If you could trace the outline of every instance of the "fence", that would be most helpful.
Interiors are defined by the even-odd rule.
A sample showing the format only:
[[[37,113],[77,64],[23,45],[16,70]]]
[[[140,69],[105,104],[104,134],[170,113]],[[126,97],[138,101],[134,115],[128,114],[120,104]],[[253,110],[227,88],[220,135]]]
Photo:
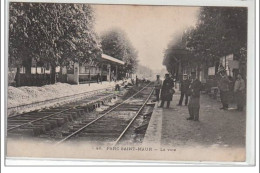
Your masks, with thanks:
[[[49,74],[20,74],[20,85],[18,86],[41,86],[51,84],[51,75]],[[60,82],[64,83],[67,82],[67,77],[66,73],[65,75],[56,74],[56,82]],[[18,87],[17,82],[18,78],[12,75],[9,79],[9,82],[8,82],[10,86],[14,86]]]

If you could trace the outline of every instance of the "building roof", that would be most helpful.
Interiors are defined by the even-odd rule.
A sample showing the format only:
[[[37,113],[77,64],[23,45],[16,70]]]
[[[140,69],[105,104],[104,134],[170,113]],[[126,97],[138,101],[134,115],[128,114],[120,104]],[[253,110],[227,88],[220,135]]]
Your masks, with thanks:
[[[102,54],[102,59],[104,59],[117,63],[124,65],[124,62],[118,59],[117,59],[105,54]]]

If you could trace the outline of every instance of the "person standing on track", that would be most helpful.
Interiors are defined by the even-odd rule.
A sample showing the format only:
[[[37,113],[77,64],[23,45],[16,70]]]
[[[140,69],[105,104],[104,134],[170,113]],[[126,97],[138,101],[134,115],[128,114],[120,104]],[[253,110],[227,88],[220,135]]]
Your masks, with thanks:
[[[177,106],[182,106],[182,104],[184,96],[185,96],[185,106],[187,106],[188,102],[188,92],[187,94],[190,84],[190,82],[186,73],[185,75],[184,73],[183,78],[183,79],[180,84],[181,85],[180,88],[181,92],[181,96],[179,102]]]
[[[169,74],[165,74],[165,80],[163,82],[161,90],[161,103],[159,107],[163,107],[164,106],[164,102],[167,101],[167,107],[165,108],[169,108],[170,104],[170,101],[172,101],[172,97],[174,93],[174,88],[173,90],[174,84],[174,83],[172,79],[170,78]]]
[[[186,119],[189,120],[199,121],[199,117],[200,101],[200,93],[202,86],[200,80],[196,78],[196,74],[197,73],[193,72],[191,74],[192,81],[188,93],[189,91],[190,98],[188,106],[189,113],[190,117]]]
[[[159,101],[159,97],[162,84],[162,80],[160,79],[160,75],[156,75],[156,81],[154,83],[155,89],[156,101]]]

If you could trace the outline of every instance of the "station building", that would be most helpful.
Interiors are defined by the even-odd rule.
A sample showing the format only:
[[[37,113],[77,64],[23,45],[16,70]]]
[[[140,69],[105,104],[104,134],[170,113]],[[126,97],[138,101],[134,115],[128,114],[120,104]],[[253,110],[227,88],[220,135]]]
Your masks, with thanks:
[[[67,82],[73,84],[86,83],[91,82],[95,82],[97,79],[98,73],[103,81],[109,81],[121,79],[119,77],[119,71],[118,69],[124,65],[124,62],[115,58],[112,57],[102,53],[101,58],[96,59],[98,60],[96,61],[91,61],[88,63],[74,63],[74,64],[70,66],[70,68],[66,70],[67,76]]]
[[[68,66],[62,67],[57,66],[55,70],[57,82],[61,82],[73,84],[88,83],[96,82],[98,73],[101,81],[112,81],[119,80],[128,75],[126,74],[122,74],[121,69],[123,68],[124,62],[113,57],[109,56],[105,54],[104,53],[94,61],[91,61],[87,63],[75,63],[71,62]],[[30,74],[26,73],[26,69],[23,66],[19,68],[20,70],[19,74],[20,76],[20,86],[39,86],[47,84],[50,84],[51,72],[50,64],[38,65],[33,58],[32,63],[31,70]],[[8,73],[8,85],[15,85],[15,77],[17,73],[17,68],[9,68]]]

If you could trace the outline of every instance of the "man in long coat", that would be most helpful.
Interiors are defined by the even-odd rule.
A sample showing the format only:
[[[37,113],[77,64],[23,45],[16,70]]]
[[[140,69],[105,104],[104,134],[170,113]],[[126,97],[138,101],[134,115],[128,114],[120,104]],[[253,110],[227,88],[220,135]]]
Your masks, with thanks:
[[[172,79],[170,78],[169,74],[165,74],[165,80],[163,82],[161,90],[161,103],[160,107],[163,107],[164,105],[165,100],[167,103],[167,107],[168,109],[170,105],[170,101],[172,101],[173,91],[174,83]]]
[[[183,78],[183,79],[180,84],[181,95],[178,106],[181,106],[183,101],[184,95],[185,97],[185,106],[187,106],[188,102],[188,92],[187,94],[190,84],[190,82],[186,73],[185,75],[184,73]]]
[[[196,73],[194,72],[193,71],[191,75],[192,81],[189,90],[190,98],[188,106],[189,113],[190,117],[186,119],[189,120],[199,121],[199,117],[200,101],[200,92],[202,87],[201,83],[196,77]]]
[[[230,81],[227,76],[225,70],[221,70],[223,71],[220,71],[221,79],[219,80],[218,87],[220,91],[220,96],[223,107],[219,108],[221,109],[228,110],[229,95],[229,91]]]

